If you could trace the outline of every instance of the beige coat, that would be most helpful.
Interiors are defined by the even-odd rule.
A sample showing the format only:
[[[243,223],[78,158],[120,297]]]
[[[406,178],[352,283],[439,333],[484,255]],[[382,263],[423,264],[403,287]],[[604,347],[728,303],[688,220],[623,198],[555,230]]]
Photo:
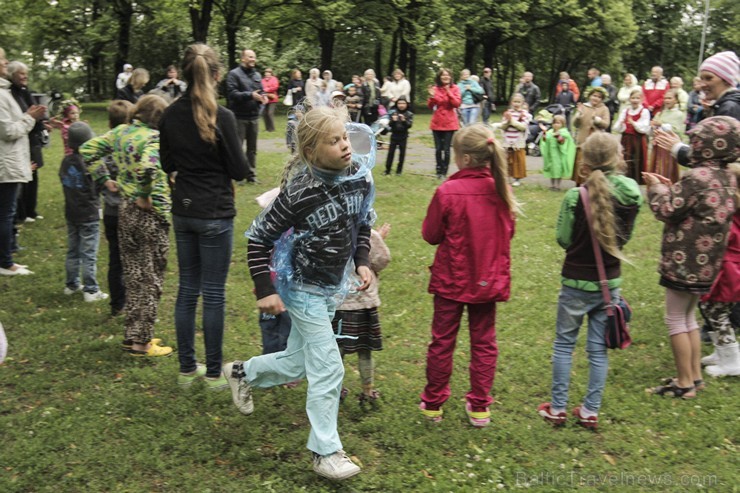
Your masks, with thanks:
[[[28,134],[35,126],[35,119],[27,114],[23,113],[11,94],[10,89],[11,83],[7,80],[0,77],[0,183],[25,183],[32,180],[31,161]]]
[[[367,290],[354,292],[348,294],[343,303],[337,310],[349,311],[354,310],[359,310],[378,307],[381,304],[378,292],[379,283],[377,274],[387,266],[391,259],[391,254],[380,233],[373,229],[371,232],[370,245],[370,267],[373,275],[371,283]]]
[[[583,113],[577,111],[573,120],[573,125],[576,130],[576,144],[579,148],[594,131],[604,130],[608,127],[610,119],[609,109],[603,103],[597,108],[592,107],[589,102],[583,105]]]

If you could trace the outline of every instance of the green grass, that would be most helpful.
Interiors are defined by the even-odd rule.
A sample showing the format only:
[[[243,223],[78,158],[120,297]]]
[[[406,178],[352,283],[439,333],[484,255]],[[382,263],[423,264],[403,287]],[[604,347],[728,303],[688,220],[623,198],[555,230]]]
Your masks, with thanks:
[[[625,249],[634,266],[624,266],[625,295],[635,309],[632,348],[610,352],[611,366],[600,419],[602,431],[594,433],[570,425],[555,431],[535,414],[538,403],[549,399],[551,349],[562,252],[554,240],[554,228],[561,195],[529,184],[515,191],[526,208],[513,241],[512,300],[498,305],[499,358],[491,427],[480,431],[468,425],[463,407],[467,385],[468,337],[462,330],[455,355],[452,391],[443,423],[433,427],[421,419],[416,407],[423,382],[433,303],[426,291],[434,249],[420,238],[420,225],[437,182],[431,177],[412,173],[399,178],[376,175],[378,220],[394,225],[387,241],[394,259],[381,277],[381,313],[385,350],[376,354],[377,385],[383,397],[377,410],[361,410],[354,398],[360,387],[355,356],[347,357],[345,385],[353,392],[340,409],[339,426],[345,449],[362,463],[363,474],[339,486],[318,478],[312,471],[306,443],[305,384],[294,390],[279,388],[255,393],[255,414],[247,418],[236,412],[228,392],[212,393],[199,384],[187,390],[176,389],[177,357],[151,361],[135,360],[119,351],[123,319],[109,317],[107,304],[84,304],[80,297],[64,297],[65,226],[61,188],[57,175],[62,150],[57,133],[40,174],[39,212],[46,218],[23,228],[21,242],[27,249],[16,258],[36,272],[32,277],[0,278],[0,315],[10,342],[9,358],[0,368],[0,492],[39,492],[404,491],[487,491],[531,488],[537,491],[683,491],[690,490],[737,491],[737,379],[713,380],[694,402],[648,396],[644,389],[675,373],[663,319],[663,292],[656,273],[661,228],[646,209],[640,214],[633,240]],[[276,183],[285,153],[260,151],[257,165],[262,185],[238,187],[235,252],[227,289],[226,361],[260,354],[260,335],[254,297],[246,266],[246,243],[241,234],[259,210],[253,198]],[[172,247],[156,335],[174,344],[173,308],[177,285],[176,258]],[[583,398],[588,370],[582,336],[577,348],[571,390],[571,408]],[[84,116],[99,133],[106,129],[102,106],[86,105]],[[428,141],[428,115],[419,115],[412,138]],[[107,246],[102,240],[98,278],[105,289]],[[203,357],[201,337],[196,350]]]

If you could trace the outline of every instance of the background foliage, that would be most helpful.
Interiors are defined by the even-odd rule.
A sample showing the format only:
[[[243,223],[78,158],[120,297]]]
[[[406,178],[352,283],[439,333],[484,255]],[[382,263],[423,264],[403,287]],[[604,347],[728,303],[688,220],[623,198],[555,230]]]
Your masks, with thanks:
[[[37,90],[57,89],[98,100],[112,97],[114,78],[125,62],[150,69],[153,84],[163,77],[164,67],[177,62],[182,48],[195,39],[215,45],[231,68],[238,62],[238,49],[249,46],[256,49],[261,67],[270,66],[285,80],[291,67],[331,69],[338,80],[349,81],[351,75],[372,67],[380,75],[389,74],[394,66],[404,69],[415,88],[429,84],[437,67],[445,66],[457,71],[466,67],[479,74],[483,66],[493,66],[498,98],[507,98],[523,70],[533,71],[545,96],[554,85],[559,71],[566,70],[581,84],[590,65],[612,74],[616,84],[624,72],[632,72],[643,80],[654,63],[664,66],[666,74],[682,76],[688,82],[695,74],[698,63],[705,0],[481,0],[474,2],[459,0],[4,0],[0,44],[12,59],[20,59],[32,65],[32,86]],[[740,3],[733,0],[711,0],[705,55],[740,46]]]

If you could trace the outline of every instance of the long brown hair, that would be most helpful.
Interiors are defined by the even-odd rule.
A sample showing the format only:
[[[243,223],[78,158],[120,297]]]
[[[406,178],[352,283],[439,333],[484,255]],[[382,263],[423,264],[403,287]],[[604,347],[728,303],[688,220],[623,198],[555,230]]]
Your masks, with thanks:
[[[628,261],[625,256],[621,253],[617,239],[618,234],[610,183],[607,176],[613,174],[622,172],[624,165],[622,158],[621,146],[618,139],[613,135],[602,132],[597,132],[588,137],[582,146],[583,160],[583,167],[590,172],[584,184],[588,190],[592,221],[592,228],[598,242],[607,253],[621,260]]]
[[[452,145],[456,154],[466,154],[470,156],[473,167],[482,167],[488,165],[490,169],[495,182],[496,191],[512,214],[521,212],[520,207],[508,185],[507,161],[505,151],[501,145],[495,138],[490,128],[483,124],[478,123],[463,128],[454,134]]]
[[[186,48],[182,64],[183,76],[187,82],[190,96],[192,103],[193,117],[197,126],[200,137],[205,141],[211,144],[216,144],[216,125],[218,105],[217,98],[216,79],[221,67],[218,56],[214,50],[205,44],[192,44]]]

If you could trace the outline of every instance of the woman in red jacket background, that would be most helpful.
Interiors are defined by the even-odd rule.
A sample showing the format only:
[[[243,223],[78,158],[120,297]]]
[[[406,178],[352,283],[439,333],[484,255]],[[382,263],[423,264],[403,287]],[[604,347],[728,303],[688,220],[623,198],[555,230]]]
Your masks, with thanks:
[[[427,354],[427,384],[421,395],[420,409],[427,419],[438,423],[442,418],[442,406],[450,396],[449,380],[452,372],[454,350],[463,310],[467,305],[471,346],[470,389],[466,396],[466,409],[471,425],[482,428],[490,423],[491,390],[493,383],[498,353],[495,326],[496,302],[507,301],[510,293],[510,242],[514,232],[514,214],[519,208],[508,185],[506,155],[489,128],[482,124],[475,124],[462,129],[454,138],[455,163],[460,170],[438,188],[430,204],[423,223],[422,234],[426,242],[438,246],[431,272],[429,290],[434,296],[434,311],[431,342]]]
[[[279,86],[279,79],[275,77],[272,68],[266,68],[264,72],[264,76],[261,81],[262,88],[268,99],[266,106],[263,111],[263,115],[265,126],[267,132],[275,132],[274,115],[279,98],[278,94]]]
[[[434,111],[431,121],[430,127],[433,132],[435,144],[436,172],[438,178],[442,179],[446,177],[450,159],[450,147],[454,132],[459,129],[459,123],[457,111],[461,103],[461,96],[458,86],[452,83],[452,75],[449,69],[441,68],[435,78],[435,85],[428,87],[429,97],[426,105]]]

